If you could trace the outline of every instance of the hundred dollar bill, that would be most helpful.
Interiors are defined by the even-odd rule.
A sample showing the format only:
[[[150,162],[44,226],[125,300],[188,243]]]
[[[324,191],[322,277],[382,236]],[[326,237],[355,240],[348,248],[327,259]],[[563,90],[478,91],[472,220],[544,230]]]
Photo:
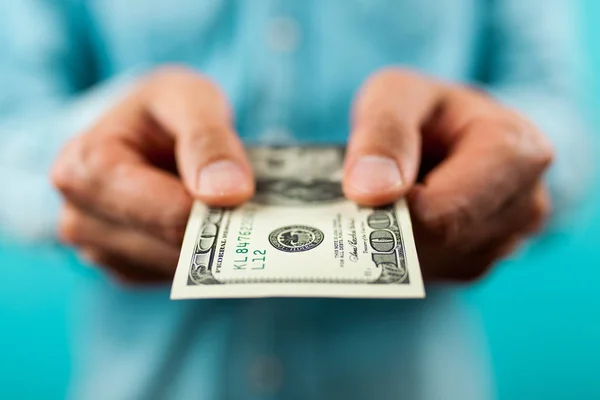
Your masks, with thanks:
[[[256,175],[257,191],[252,201],[234,209],[210,208],[198,202],[193,205],[171,291],[171,299],[267,297],[419,298],[425,296],[408,210],[403,199],[392,205],[375,208],[362,207],[344,198],[341,188],[343,149],[328,147],[284,147],[280,148],[253,148],[248,151]]]

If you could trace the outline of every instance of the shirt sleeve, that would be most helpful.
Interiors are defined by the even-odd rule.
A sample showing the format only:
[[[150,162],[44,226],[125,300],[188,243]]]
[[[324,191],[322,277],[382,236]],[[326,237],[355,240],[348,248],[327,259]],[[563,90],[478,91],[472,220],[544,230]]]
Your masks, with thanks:
[[[0,26],[0,122],[0,233],[27,239],[47,239],[53,237],[60,199],[52,189],[48,179],[48,170],[59,150],[70,137],[90,124],[133,84],[136,70],[98,85],[91,45],[87,40],[85,15],[73,0],[20,0],[0,2],[0,13],[3,17]]]
[[[585,192],[592,169],[589,130],[586,121],[586,97],[583,84],[586,73],[578,40],[576,2],[569,0],[492,0],[488,32],[485,51],[487,64],[486,90],[508,106],[521,112],[536,124],[541,131],[549,138],[555,149],[556,159],[548,175],[549,188],[554,202],[555,222],[566,221],[568,216]]]

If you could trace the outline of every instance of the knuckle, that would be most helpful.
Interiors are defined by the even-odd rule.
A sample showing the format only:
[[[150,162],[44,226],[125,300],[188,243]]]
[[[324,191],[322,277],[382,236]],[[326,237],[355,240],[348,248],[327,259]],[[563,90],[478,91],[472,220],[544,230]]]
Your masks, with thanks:
[[[79,145],[78,138],[67,143],[58,156],[51,167],[50,172],[50,179],[53,186],[61,192],[66,192],[73,186],[75,177],[77,172],[73,161],[76,156]]]
[[[544,220],[546,220],[550,218],[552,214],[553,210],[553,206],[551,201],[550,200],[548,196],[544,201],[541,202],[539,206],[541,218]]]
[[[501,134],[498,139],[499,150],[511,155],[517,160],[521,161],[540,172],[546,169],[552,162],[554,158],[554,152],[552,147],[548,141],[535,127],[528,123],[521,121],[506,121],[502,123]]]
[[[120,164],[120,153],[111,150],[110,148],[100,143],[89,141],[82,144],[80,151],[81,165],[83,166],[82,170],[86,172],[84,177],[89,178],[96,178],[105,174],[116,166]]]
[[[551,203],[544,201],[542,202],[538,202],[537,206],[534,209],[534,218],[536,221],[543,222],[547,220],[550,216],[552,211]]]
[[[526,149],[524,146],[527,140],[527,131],[517,124],[511,121],[496,122],[491,120],[480,121],[486,124],[486,128],[490,128],[490,125],[499,124],[499,127],[495,126],[498,133],[496,145],[498,146],[498,150],[514,156],[526,155]]]
[[[550,166],[554,158],[554,150],[548,140],[532,126],[529,126],[525,132],[522,147],[524,155],[527,159],[532,167],[543,171]]]
[[[82,233],[82,218],[77,212],[69,208],[64,208],[59,221],[58,230],[58,236],[59,240],[66,244],[73,245],[77,245],[82,243],[83,236]]]
[[[96,266],[107,267],[105,264],[106,262],[106,258],[102,252],[98,250],[94,249],[87,248],[79,251],[79,256],[89,264]]]
[[[546,217],[544,212],[541,208],[537,207],[532,210],[532,211],[529,218],[528,224],[531,228],[531,230],[535,232],[539,231],[543,222],[545,221]]]
[[[75,193],[84,190],[99,177],[104,175],[118,163],[118,155],[106,148],[101,143],[91,140],[85,135],[69,143],[57,161],[53,166],[50,173],[52,182],[55,187],[64,194]]]
[[[553,148],[550,144],[549,141],[542,137],[540,137],[540,143],[538,153],[535,159],[536,165],[539,165],[540,168],[545,169],[550,166],[553,162],[555,158],[555,153]]]
[[[533,207],[532,208],[529,220],[526,231],[531,234],[533,234],[542,231],[546,223],[550,217],[552,212],[552,205],[547,196],[543,196],[545,197],[538,198]]]
[[[50,174],[50,180],[53,187],[59,191],[62,192],[66,191],[69,187],[71,183],[69,166],[62,161],[58,161],[51,167]]]

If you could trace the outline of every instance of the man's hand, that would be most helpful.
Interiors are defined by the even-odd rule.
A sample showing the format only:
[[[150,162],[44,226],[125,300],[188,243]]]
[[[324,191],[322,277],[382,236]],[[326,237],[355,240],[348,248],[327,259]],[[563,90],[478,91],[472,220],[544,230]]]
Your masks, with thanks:
[[[60,223],[59,233],[62,240],[79,248],[82,255],[93,263],[104,266],[118,279],[129,282],[162,281],[173,276],[193,197],[213,205],[231,206],[249,199],[254,193],[253,177],[242,144],[233,130],[229,106],[220,91],[202,76],[180,68],[167,68],[148,76],[128,98],[102,118],[95,127],[70,142],[59,156],[52,170],[52,182],[62,193],[66,201]]]
[[[377,205],[390,202],[404,195],[408,195],[418,252],[425,278],[469,280],[480,276],[498,259],[508,254],[528,235],[540,229],[550,210],[550,202],[541,177],[553,159],[552,150],[543,136],[525,119],[496,103],[484,94],[465,87],[446,85],[425,77],[401,70],[385,70],[371,77],[360,91],[354,107],[352,132],[345,165],[344,192],[349,198],[366,205]]]

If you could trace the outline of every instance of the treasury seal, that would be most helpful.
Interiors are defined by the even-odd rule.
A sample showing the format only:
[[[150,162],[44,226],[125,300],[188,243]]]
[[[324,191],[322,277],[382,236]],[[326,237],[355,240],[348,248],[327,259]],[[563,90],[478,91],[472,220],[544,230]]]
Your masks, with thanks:
[[[269,241],[274,248],[281,251],[290,253],[307,251],[313,249],[323,242],[324,236],[323,232],[318,229],[309,226],[299,225],[293,225],[280,228],[272,232],[269,236]]]

